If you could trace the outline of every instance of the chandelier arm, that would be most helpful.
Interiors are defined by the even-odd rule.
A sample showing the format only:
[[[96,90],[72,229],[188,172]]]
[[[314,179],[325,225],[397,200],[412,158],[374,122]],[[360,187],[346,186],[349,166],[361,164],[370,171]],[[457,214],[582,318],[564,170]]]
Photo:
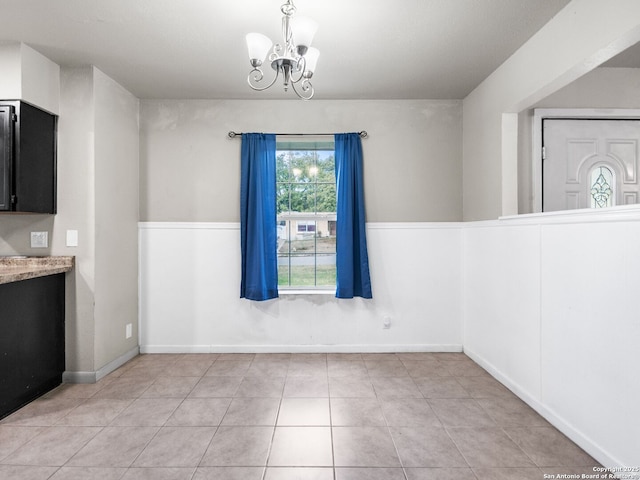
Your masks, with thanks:
[[[273,47],[272,51],[270,54],[268,58],[270,62],[279,58],[283,56],[285,56],[283,52],[284,51],[282,46],[280,43],[276,43]]]
[[[292,82],[291,85],[294,91],[298,97],[304,100],[309,100],[313,97],[315,92],[313,86],[308,78],[304,78],[301,84],[301,89],[302,93],[298,91],[298,89],[295,82]]]
[[[293,72],[292,71],[291,78],[291,83],[293,84],[298,83],[303,80],[306,67],[306,60],[303,55],[297,59],[297,65],[296,72],[300,72],[298,78],[294,78]]]
[[[267,85],[263,87],[254,86],[251,80],[256,83],[261,82],[264,77],[263,71],[259,68],[255,68],[250,71],[247,78],[247,82],[250,87],[251,88],[256,91],[263,91],[269,88],[274,85],[279,76],[279,69],[275,71],[275,75],[272,81]]]

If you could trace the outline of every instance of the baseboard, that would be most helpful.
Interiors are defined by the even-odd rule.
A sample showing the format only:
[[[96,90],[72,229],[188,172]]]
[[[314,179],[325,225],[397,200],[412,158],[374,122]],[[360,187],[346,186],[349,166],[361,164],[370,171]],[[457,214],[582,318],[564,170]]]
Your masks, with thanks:
[[[436,352],[462,352],[462,344],[456,344],[412,345],[402,344],[400,345],[140,345],[140,353],[144,354],[165,353],[393,353]]]
[[[465,348],[463,352],[482,367],[501,383],[516,395],[544,418],[552,425],[560,431],[596,460],[602,465],[609,468],[626,466],[625,465],[599,446],[593,440],[586,436],[572,425],[565,421],[563,417],[553,410],[548,407],[529,392],[522,388],[519,384],[500,372],[495,366],[473,351]]]
[[[62,378],[63,383],[94,383],[120,367],[135,357],[140,354],[140,347],[137,346],[104,366],[96,371],[64,371]]]
[[[64,371],[62,375],[62,382],[72,384],[85,384],[96,383],[96,371]]]
[[[481,356],[471,350],[464,348],[464,353],[475,362],[483,368],[501,383],[532,408],[542,415],[541,410],[543,407],[539,400],[527,390],[525,389],[498,370],[494,365],[487,361]]]

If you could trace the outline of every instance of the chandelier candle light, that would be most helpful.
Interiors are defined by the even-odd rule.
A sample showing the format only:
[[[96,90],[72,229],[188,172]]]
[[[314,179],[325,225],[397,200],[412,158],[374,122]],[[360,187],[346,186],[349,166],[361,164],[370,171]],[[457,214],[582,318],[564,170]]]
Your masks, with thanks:
[[[282,72],[284,91],[291,85],[297,96],[305,100],[311,99],[315,92],[310,80],[314,73],[319,55],[319,51],[311,46],[312,41],[318,27],[317,23],[309,18],[299,17],[293,18],[296,10],[293,0],[288,0],[281,6],[282,18],[282,32],[284,44],[278,43],[274,45],[270,39],[261,33],[250,33],[246,35],[246,39],[250,61],[252,68],[247,79],[249,85],[253,90],[262,91],[272,87]],[[260,86],[264,76],[261,66],[273,44],[273,48],[268,58],[275,73],[273,80],[267,86]]]

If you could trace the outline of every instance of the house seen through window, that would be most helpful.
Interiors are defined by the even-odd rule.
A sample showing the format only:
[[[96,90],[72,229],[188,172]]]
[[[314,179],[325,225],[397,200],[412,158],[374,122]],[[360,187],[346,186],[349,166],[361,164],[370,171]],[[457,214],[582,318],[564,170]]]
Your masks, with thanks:
[[[283,289],[292,288],[302,288],[306,289],[336,287],[336,190],[334,142],[305,142],[301,141],[283,142],[278,141],[276,146],[277,212],[278,287]]]

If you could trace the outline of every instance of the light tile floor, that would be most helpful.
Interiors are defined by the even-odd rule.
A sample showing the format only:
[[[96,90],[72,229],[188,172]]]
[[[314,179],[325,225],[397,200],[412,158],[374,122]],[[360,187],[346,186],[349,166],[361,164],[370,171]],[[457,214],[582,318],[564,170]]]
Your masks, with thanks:
[[[544,478],[544,474],[590,474],[598,463],[462,353],[418,353],[410,354],[186,354],[140,355],[94,385],[63,385],[0,421],[0,480],[128,480],[141,479],[168,480],[524,480]]]

